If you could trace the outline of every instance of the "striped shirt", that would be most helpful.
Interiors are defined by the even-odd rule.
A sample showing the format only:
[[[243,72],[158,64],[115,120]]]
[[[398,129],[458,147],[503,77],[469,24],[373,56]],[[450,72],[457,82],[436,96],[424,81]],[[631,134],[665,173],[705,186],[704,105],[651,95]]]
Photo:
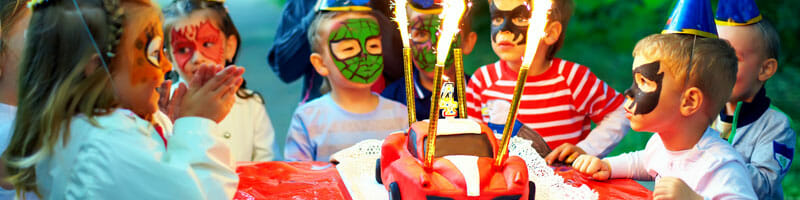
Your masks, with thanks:
[[[565,60],[554,58],[550,67],[546,72],[535,76],[529,76],[525,82],[525,87],[520,101],[517,119],[540,134],[552,149],[564,143],[576,144],[585,138],[591,132],[591,122],[599,123],[609,113],[619,108],[624,100],[623,96],[594,75],[587,67]],[[467,110],[470,118],[478,119],[484,122],[501,124],[505,123],[518,74],[509,67],[503,60],[480,67],[470,79],[466,92]]]

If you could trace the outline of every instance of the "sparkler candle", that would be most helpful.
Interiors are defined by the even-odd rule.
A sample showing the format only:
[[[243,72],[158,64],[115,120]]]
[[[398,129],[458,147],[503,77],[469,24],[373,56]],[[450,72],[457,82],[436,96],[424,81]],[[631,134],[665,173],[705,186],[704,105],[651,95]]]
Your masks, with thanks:
[[[441,96],[442,78],[445,62],[449,52],[448,50],[454,37],[459,31],[459,26],[461,18],[465,11],[467,6],[463,0],[444,0],[442,3],[442,21],[440,29],[441,34],[437,44],[437,53],[436,66],[434,70],[434,87],[432,92],[431,107],[427,140],[424,164],[426,168],[431,168],[435,149],[435,142],[437,130],[437,126],[439,115],[439,101]]]
[[[401,39],[403,43],[404,72],[404,78],[405,86],[409,125],[417,121],[416,118],[415,96],[413,84],[412,54],[409,42],[410,39],[408,35],[408,20],[406,8],[407,4],[407,0],[396,0],[394,6],[395,16],[394,21],[398,24],[398,28],[401,34]]]
[[[515,86],[514,93],[506,123],[503,133],[500,148],[497,156],[495,159],[495,166],[502,166],[503,163],[508,152],[508,147],[512,129],[516,120],[516,115],[518,110],[520,98],[524,88],[524,84],[528,75],[528,71],[538,48],[539,41],[545,34],[544,30],[547,24],[547,19],[553,2],[549,0],[532,0],[533,6],[531,10],[531,17],[529,22],[531,22],[527,31],[527,38],[528,38],[522,64],[520,68],[518,78]]]

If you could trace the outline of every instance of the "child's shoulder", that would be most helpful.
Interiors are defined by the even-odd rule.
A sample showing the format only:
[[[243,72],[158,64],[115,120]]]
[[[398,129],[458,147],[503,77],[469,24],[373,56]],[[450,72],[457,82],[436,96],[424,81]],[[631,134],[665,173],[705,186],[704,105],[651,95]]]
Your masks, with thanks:
[[[380,106],[381,104],[383,108],[380,109],[384,109],[399,110],[397,109],[405,110],[407,109],[406,105],[403,104],[394,100],[378,95],[380,103],[379,104]]]
[[[696,147],[701,153],[699,160],[705,162],[708,169],[714,169],[719,167],[729,162],[737,162],[744,163],[744,159],[742,157],[728,142],[724,140],[719,137],[719,132],[711,128],[708,128],[701,139],[696,145]]]

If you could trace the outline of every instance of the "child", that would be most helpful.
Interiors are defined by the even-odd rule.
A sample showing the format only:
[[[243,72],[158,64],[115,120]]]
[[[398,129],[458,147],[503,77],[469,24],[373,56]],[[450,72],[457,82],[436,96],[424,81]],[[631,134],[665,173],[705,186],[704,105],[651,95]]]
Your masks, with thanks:
[[[162,52],[162,35],[159,9],[148,0],[85,0],[81,1],[49,0],[30,3],[33,10],[29,30],[26,34],[26,47],[20,66],[19,105],[11,143],[2,157],[11,183],[21,192],[33,191],[48,199],[231,199],[235,191],[238,178],[234,170],[235,164],[226,145],[216,142],[222,140],[211,134],[233,104],[235,88],[239,86],[243,69],[234,67],[213,75],[219,68],[202,67],[189,86],[181,85],[173,100],[180,101],[175,129],[169,148],[165,150],[155,128],[137,113],[157,113],[159,96],[156,89],[171,66]]]
[[[739,59],[738,66],[737,80],[731,95],[722,111],[711,126],[721,133],[722,138],[728,140],[739,153],[743,156],[755,190],[760,199],[783,199],[783,193],[781,183],[790,167],[796,145],[796,133],[790,128],[791,121],[786,115],[776,108],[770,106],[770,99],[766,96],[765,83],[770,77],[776,73],[778,66],[778,54],[780,47],[780,40],[776,31],[765,19],[759,20],[761,16],[753,1],[719,1],[717,12],[717,26],[720,38],[728,41],[736,51]],[[733,124],[733,119],[739,118],[737,122]],[[736,123],[736,129],[732,128]]]
[[[572,10],[573,4],[571,0],[554,0],[545,36],[541,40],[525,84],[524,93],[521,97],[517,120],[539,133],[553,150],[545,159],[549,164],[557,160],[570,163],[580,154],[586,153],[597,156],[603,156],[609,153],[630,129],[621,106],[625,98],[599,79],[584,66],[554,57],[564,41],[564,35]],[[498,62],[480,67],[471,78],[468,85],[466,97],[469,117],[483,121],[500,124],[505,123],[522,59],[528,40],[539,40],[534,38],[526,38],[530,13],[524,0],[490,0],[492,48],[500,59]],[[598,126],[592,131],[590,122],[595,122]]]
[[[434,6],[433,0],[417,0],[411,2],[408,7],[409,25],[409,33],[413,58],[412,62],[416,68],[413,73],[416,111],[416,116],[417,120],[429,119],[434,73],[436,58],[436,54],[434,49],[437,44],[441,19],[438,17],[442,10],[441,6]],[[451,46],[461,48],[464,55],[469,54],[472,50],[476,41],[477,34],[471,30],[471,18],[468,11],[463,17],[461,29],[464,34],[459,33],[455,38]],[[401,103],[407,106],[405,80],[397,80],[385,88],[381,95],[384,97]],[[456,75],[453,65],[452,47],[446,64],[446,68],[444,73],[454,84]],[[454,92],[454,99],[459,98]]]
[[[625,93],[628,99],[625,106],[632,128],[637,131],[655,132],[648,142],[644,150],[604,159],[588,155],[582,155],[571,165],[577,170],[592,176],[595,180],[605,180],[611,178],[631,178],[639,180],[655,180],[654,199],[717,199],[721,198],[752,199],[756,198],[741,157],[732,147],[719,138],[719,133],[707,127],[727,100],[736,79],[736,58],[734,50],[724,41],[714,38],[696,38],[692,35],[676,34],[655,34],[640,40],[633,51],[633,70],[634,84]]]
[[[298,107],[294,113],[288,133],[284,154],[287,161],[328,161],[333,153],[366,139],[383,139],[392,132],[406,129],[408,125],[406,107],[401,104],[384,98],[370,91],[370,87],[381,73],[383,67],[382,62],[381,37],[376,19],[367,12],[357,11],[353,8],[348,11],[320,11],[309,27],[308,38],[313,52],[309,59],[317,72],[325,78],[331,89],[330,93]],[[348,6],[351,7],[364,8],[363,6]]]
[[[192,79],[198,67],[203,64],[222,65],[229,66],[234,63],[241,43],[239,34],[223,4],[219,1],[205,0],[175,0],[164,9],[165,19],[164,31],[166,38],[167,50],[170,60],[176,64],[181,83]],[[236,91],[236,102],[228,115],[223,121],[219,123],[220,136],[224,138],[237,161],[271,161],[274,156],[272,149],[274,141],[274,130],[266,111],[262,97],[258,94],[245,88],[245,83]]]

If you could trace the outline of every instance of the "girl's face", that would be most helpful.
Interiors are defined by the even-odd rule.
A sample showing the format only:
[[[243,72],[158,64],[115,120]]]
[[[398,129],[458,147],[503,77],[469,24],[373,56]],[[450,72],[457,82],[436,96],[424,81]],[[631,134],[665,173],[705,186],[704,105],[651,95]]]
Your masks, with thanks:
[[[25,43],[25,33],[31,17],[31,13],[29,9],[21,9],[11,24],[8,24],[2,28],[8,30],[4,33],[7,35],[2,35],[3,48],[0,54],[0,63],[2,63],[0,70],[0,80],[3,80],[3,84],[17,84],[17,66],[21,58]],[[17,87],[8,87],[12,89]]]
[[[125,8],[128,20],[124,21],[123,33],[117,47],[117,56],[113,59],[112,64],[116,68],[113,77],[115,92],[123,107],[131,110],[142,117],[147,117],[159,110],[157,105],[159,94],[156,90],[164,80],[164,74],[172,68],[171,64],[166,58],[163,52],[163,33],[161,27],[160,11],[155,7],[135,7],[129,6]]]
[[[229,41],[235,42],[235,37],[226,38],[224,34],[219,27],[217,21],[212,20],[214,15],[211,10],[205,9],[192,12],[188,17],[182,17],[176,20],[170,34],[170,52],[173,63],[177,65],[178,71],[182,79],[187,81],[192,79],[199,66],[203,64],[224,65],[226,60],[232,59],[236,44],[228,44]]]

